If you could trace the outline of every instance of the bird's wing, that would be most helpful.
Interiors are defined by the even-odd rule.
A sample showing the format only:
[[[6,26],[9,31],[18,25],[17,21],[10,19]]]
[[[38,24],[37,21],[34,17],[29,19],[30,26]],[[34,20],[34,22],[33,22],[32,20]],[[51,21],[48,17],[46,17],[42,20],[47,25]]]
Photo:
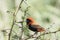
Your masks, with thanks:
[[[43,28],[39,25],[31,25],[32,27],[37,28]]]
[[[38,33],[39,32],[45,31],[45,29],[39,25],[32,25],[32,27],[37,29]]]

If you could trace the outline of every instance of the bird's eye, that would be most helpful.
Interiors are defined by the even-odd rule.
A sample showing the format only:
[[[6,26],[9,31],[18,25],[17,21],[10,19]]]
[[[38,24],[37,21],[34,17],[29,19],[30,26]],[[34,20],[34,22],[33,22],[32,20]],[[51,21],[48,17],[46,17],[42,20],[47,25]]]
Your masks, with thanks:
[[[26,21],[27,23],[31,22],[31,20],[27,19]]]

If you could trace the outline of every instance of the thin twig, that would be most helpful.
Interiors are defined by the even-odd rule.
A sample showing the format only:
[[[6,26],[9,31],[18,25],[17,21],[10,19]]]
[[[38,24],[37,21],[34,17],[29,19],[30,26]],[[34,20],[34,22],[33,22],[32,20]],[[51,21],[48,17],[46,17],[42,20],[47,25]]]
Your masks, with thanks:
[[[24,23],[23,25],[24,21],[25,17],[27,13],[29,6],[28,6],[24,12],[24,17],[23,15],[22,20],[23,22],[21,23],[22,27],[21,31],[22,29],[21,34],[21,35],[19,39],[20,40],[22,40],[23,34],[23,29]]]
[[[48,34],[59,32],[60,30],[56,30],[58,31],[51,32],[47,33],[49,32],[45,33],[44,33],[38,36],[39,37],[34,37],[30,36],[24,40],[27,40],[31,38],[37,38],[35,40],[39,39],[41,36]]]
[[[59,30],[52,32],[48,32],[40,35],[40,36],[48,34],[59,32],[60,30]]]
[[[21,7],[21,3],[22,4],[24,0],[21,0],[21,1],[15,12],[13,14],[13,18],[12,27],[11,27],[9,35],[8,40],[10,40],[11,34],[12,34],[12,30],[16,21],[16,19],[15,18],[17,13]]]
[[[20,27],[18,28],[23,28],[17,24],[14,24]]]
[[[11,27],[9,35],[8,40],[10,40],[11,35],[13,27],[14,27],[15,18],[15,14],[13,14],[13,18],[12,27]]]
[[[19,11],[24,0],[21,0],[20,4],[19,5],[16,10],[15,15],[16,15],[18,11]]]
[[[39,38],[41,36],[48,34],[59,32],[60,30],[56,30],[58,31],[51,32],[47,33],[49,32],[45,33],[44,33],[38,36],[37,38]]]

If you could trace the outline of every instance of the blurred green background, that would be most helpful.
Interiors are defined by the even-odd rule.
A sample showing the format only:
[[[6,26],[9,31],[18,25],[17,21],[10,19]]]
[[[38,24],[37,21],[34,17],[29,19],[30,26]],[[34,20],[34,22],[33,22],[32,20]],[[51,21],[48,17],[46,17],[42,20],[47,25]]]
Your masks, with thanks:
[[[24,1],[21,5],[21,9],[17,12],[16,16],[16,20],[17,22],[22,21],[22,16],[24,16],[24,12],[29,5],[30,7],[27,12],[27,14],[30,14],[28,15],[27,15],[25,19],[28,17],[31,17],[34,18],[37,23],[39,23],[39,25],[40,25],[46,29],[50,27],[51,27],[49,30],[51,32],[58,31],[56,30],[60,29],[60,0],[24,0]],[[18,7],[20,2],[22,1],[20,0],[0,0],[0,40],[8,40],[9,29],[10,29],[12,24],[13,18],[13,11],[14,13],[17,7]],[[18,24],[20,26],[15,25],[14,26],[12,34],[12,36],[11,40],[19,40],[18,37],[20,34],[21,36],[21,31],[20,33],[21,29],[18,27],[21,26],[21,24]],[[60,40],[60,32],[56,32],[58,33],[53,33],[48,35],[44,35],[44,39],[43,38],[39,40],[59,40]],[[24,28],[24,34],[27,35],[29,34],[29,31],[31,33],[25,26]],[[28,39],[31,40],[35,40],[33,39]],[[23,24],[25,25],[25,23]],[[29,16],[29,15],[30,15],[31,16]],[[51,26],[51,25],[52,25],[53,26]]]

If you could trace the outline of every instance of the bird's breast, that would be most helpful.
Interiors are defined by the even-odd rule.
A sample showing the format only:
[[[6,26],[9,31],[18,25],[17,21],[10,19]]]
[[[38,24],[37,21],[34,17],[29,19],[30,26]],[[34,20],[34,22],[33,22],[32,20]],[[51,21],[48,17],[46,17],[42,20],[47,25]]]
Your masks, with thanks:
[[[37,30],[38,29],[33,27],[35,26],[29,25],[29,29],[36,32]]]

